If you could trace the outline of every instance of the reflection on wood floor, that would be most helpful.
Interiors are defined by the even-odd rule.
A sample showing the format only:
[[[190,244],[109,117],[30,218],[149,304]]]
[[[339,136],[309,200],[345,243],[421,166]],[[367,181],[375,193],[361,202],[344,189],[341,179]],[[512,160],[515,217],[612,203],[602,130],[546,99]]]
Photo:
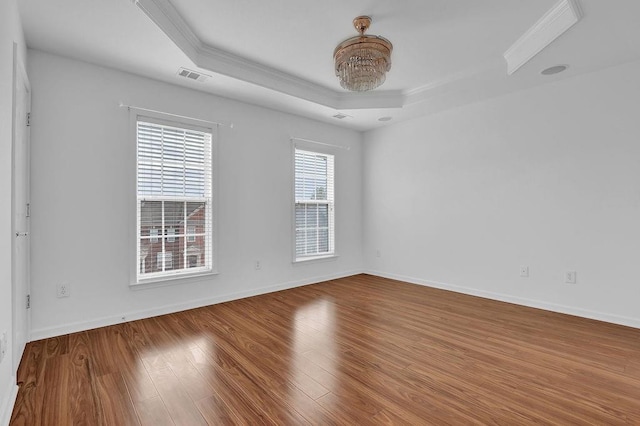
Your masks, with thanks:
[[[640,330],[487,300],[365,275],[351,277],[159,317],[29,343],[19,371],[20,390],[10,424],[15,425],[119,425],[328,424],[504,424],[640,424]]]

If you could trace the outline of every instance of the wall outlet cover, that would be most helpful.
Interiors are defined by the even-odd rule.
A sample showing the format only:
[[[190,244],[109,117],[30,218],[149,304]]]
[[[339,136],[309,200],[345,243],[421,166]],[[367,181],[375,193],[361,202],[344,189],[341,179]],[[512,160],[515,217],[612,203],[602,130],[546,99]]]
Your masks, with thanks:
[[[62,298],[69,297],[70,295],[70,285],[67,283],[61,283],[59,284],[58,284],[56,289],[57,291],[57,296],[58,298]]]
[[[576,271],[566,271],[565,276],[565,282],[571,284],[575,284],[577,280],[576,273]]]

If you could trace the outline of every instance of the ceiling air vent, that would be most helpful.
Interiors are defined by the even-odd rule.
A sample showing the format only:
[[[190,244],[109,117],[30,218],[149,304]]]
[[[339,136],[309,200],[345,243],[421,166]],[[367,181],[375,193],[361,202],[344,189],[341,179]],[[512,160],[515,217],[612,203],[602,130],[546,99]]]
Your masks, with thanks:
[[[179,68],[177,75],[183,77],[196,81],[203,82],[211,76],[195,71],[184,68]]]

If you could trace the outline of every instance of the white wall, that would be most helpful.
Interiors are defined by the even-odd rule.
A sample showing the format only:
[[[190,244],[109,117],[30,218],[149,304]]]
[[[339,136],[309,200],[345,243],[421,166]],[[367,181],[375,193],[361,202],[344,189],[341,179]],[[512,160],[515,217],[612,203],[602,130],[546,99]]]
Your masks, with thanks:
[[[640,327],[638,263],[640,254],[640,62],[636,62],[427,117],[366,133],[364,147],[364,250],[367,269],[378,274],[424,284]],[[564,284],[565,270],[577,270],[577,285]],[[519,278],[519,266],[529,265],[530,278]]]
[[[12,255],[11,204],[12,181],[11,176],[12,150],[13,90],[13,47],[15,42],[18,47],[18,56],[21,61],[26,61],[25,46],[21,25],[18,15],[17,4],[15,0],[3,0],[0,4],[0,337],[2,332],[6,332],[9,346],[6,351],[4,359],[0,364],[0,425],[7,424],[10,416],[17,389],[15,373],[12,368],[12,318],[11,259]]]
[[[322,123],[234,101],[37,51],[29,51],[29,71],[32,87],[32,338],[40,338],[120,321],[123,315],[127,320],[181,309],[360,272],[362,268],[361,207],[361,134]],[[141,290],[130,289],[130,267],[135,248],[130,225],[135,214],[135,142],[130,131],[128,110],[118,107],[120,100],[127,104],[199,118],[234,123],[234,128],[221,127],[219,149],[219,275],[193,282]],[[293,266],[292,261],[292,163],[290,135],[348,146],[352,149],[340,151],[337,158],[337,246],[340,256],[334,260]],[[70,298],[56,299],[56,283],[67,282],[72,290]],[[262,270],[254,270],[254,260],[261,260]]]

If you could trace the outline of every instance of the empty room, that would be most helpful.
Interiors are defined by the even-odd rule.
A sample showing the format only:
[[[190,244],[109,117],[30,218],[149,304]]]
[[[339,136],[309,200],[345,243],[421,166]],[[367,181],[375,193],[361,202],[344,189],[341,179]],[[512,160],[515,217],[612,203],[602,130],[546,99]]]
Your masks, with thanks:
[[[442,0],[372,1],[73,0],[1,0],[0,13],[0,426],[11,425],[467,425],[599,425],[640,424],[640,279],[635,274],[640,259],[640,3],[635,0]]]

